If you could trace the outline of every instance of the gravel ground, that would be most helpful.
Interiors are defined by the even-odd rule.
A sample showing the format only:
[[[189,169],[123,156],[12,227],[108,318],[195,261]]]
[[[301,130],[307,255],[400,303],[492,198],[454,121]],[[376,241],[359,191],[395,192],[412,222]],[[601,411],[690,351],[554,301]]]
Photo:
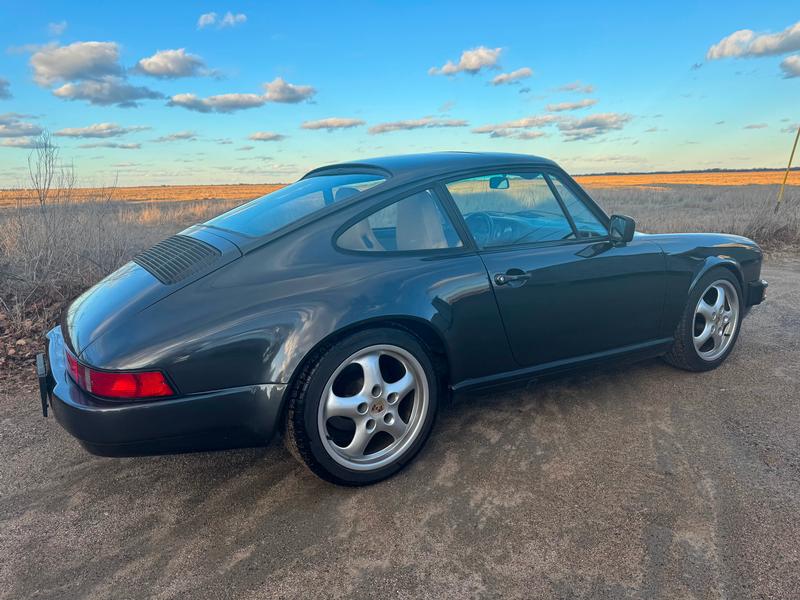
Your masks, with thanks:
[[[800,260],[785,258],[766,265],[770,297],[745,320],[737,348],[724,366],[708,374],[681,373],[658,361],[574,375],[520,389],[457,398],[443,410],[431,440],[413,465],[392,480],[366,489],[346,489],[324,484],[296,463],[278,443],[262,449],[135,459],[106,459],[89,456],[51,419],[41,419],[35,388],[0,391],[0,598],[71,598],[466,597],[776,597],[798,597],[800,579]]]

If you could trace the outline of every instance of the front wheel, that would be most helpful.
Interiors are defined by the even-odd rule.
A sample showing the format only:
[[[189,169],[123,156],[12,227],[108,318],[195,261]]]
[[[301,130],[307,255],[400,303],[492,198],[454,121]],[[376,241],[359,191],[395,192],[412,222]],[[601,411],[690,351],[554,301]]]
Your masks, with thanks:
[[[664,357],[667,362],[679,368],[692,371],[706,371],[716,368],[725,360],[732,350],[737,340],[743,315],[743,305],[741,288],[736,277],[726,269],[715,269],[699,280],[690,296],[682,318],[675,332],[675,341],[672,348]]]
[[[415,336],[402,330],[383,328],[359,332],[321,350],[309,361],[293,387],[287,423],[287,440],[290,450],[317,475],[334,483],[348,485],[364,485],[374,483],[392,475],[409,463],[425,443],[434,422],[438,401],[438,378],[426,348]]]

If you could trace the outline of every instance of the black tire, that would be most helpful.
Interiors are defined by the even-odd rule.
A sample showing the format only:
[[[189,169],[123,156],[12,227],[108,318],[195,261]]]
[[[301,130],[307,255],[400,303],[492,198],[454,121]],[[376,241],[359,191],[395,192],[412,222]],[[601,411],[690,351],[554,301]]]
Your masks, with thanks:
[[[745,307],[741,287],[737,278],[730,270],[723,268],[716,268],[711,270],[698,281],[690,294],[683,314],[677,326],[675,333],[675,341],[668,353],[663,357],[666,362],[673,366],[684,370],[696,372],[708,371],[716,368],[724,362],[735,346],[741,327]],[[735,328],[731,335],[731,341],[723,353],[713,360],[702,359],[695,347],[693,340],[693,334],[695,323],[695,310],[701,297],[711,284],[723,280],[729,282],[737,294],[739,314],[735,324]]]
[[[428,439],[436,417],[441,382],[424,342],[406,330],[391,328],[377,328],[360,331],[319,349],[305,364],[291,387],[288,408],[285,440],[290,452],[320,478],[339,485],[358,486],[376,483],[395,474],[413,460]],[[373,470],[361,471],[347,468],[333,459],[322,442],[318,419],[323,393],[329,380],[343,362],[355,353],[371,346],[385,344],[396,346],[412,354],[422,368],[428,383],[428,395],[427,410],[414,441],[389,464]]]

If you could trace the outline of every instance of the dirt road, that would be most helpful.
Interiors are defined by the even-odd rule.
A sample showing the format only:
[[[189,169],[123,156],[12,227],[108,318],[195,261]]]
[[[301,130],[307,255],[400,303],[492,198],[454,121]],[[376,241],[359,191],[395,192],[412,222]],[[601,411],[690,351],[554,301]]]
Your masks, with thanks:
[[[701,376],[675,370],[658,361],[565,377],[523,389],[457,399],[442,412],[432,439],[417,461],[398,477],[367,489],[343,489],[321,482],[290,458],[282,446],[222,453],[129,459],[105,459],[89,456],[51,419],[41,419],[35,390],[2,390],[0,402],[0,598],[122,598],[499,597],[762,597],[790,598],[800,591],[800,260],[787,259],[767,265],[763,274],[770,282],[768,301],[745,320],[738,346],[724,367]]]

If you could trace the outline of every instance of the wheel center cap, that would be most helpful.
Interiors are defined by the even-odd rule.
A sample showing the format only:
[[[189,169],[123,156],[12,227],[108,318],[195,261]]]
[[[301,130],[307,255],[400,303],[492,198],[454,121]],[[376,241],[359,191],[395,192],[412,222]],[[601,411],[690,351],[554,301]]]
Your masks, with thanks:
[[[372,411],[377,414],[383,411],[385,407],[383,402],[379,400],[379,402],[374,403],[372,407]]]

